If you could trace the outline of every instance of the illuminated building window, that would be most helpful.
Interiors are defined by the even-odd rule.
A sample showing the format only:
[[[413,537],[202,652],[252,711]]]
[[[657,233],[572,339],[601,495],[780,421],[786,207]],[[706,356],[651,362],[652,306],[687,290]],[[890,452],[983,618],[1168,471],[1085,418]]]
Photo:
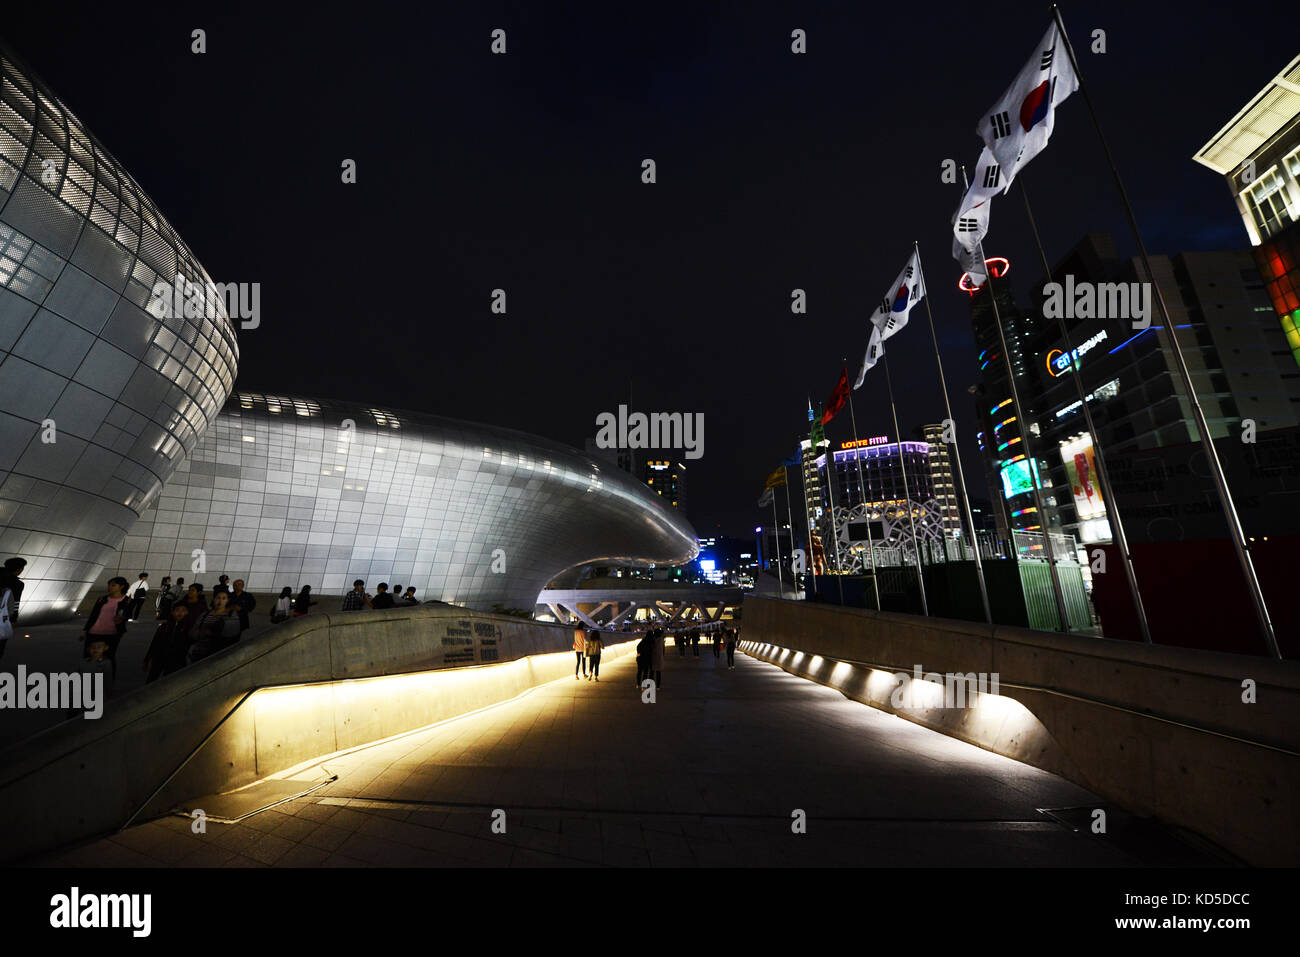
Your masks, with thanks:
[[[1273,236],[1292,222],[1293,218],[1288,209],[1282,179],[1275,166],[1266,172],[1254,183],[1242,192],[1242,196],[1253,217],[1261,237],[1266,238]]]

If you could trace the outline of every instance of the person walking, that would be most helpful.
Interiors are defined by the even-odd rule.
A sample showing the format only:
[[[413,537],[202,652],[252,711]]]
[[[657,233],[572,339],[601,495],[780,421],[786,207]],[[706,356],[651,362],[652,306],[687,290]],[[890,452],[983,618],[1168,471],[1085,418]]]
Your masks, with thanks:
[[[716,660],[720,659],[721,645],[723,635],[719,630],[715,628],[711,635],[713,649],[713,654]]]
[[[204,590],[202,583],[194,582],[188,588],[183,604],[187,611],[185,622],[186,631],[192,631],[199,620],[208,610],[208,604],[203,594]]]
[[[657,689],[662,689],[662,671],[664,663],[665,639],[665,631],[661,629],[655,629],[654,638],[650,650],[649,674],[653,679]]]
[[[291,616],[293,603],[292,591],[289,586],[284,586],[281,591],[273,607],[270,617],[271,623],[275,624],[285,621]]]
[[[572,648],[576,652],[575,675],[575,680],[578,680],[580,670],[584,679],[587,675],[585,660],[586,642],[586,631],[580,624],[575,628]]]
[[[728,666],[729,670],[734,670],[734,659],[737,641],[737,632],[733,629],[726,631],[726,649]]]
[[[674,636],[674,642],[679,654],[679,657],[685,657],[686,651],[686,639],[684,631],[679,631]]]
[[[649,670],[650,648],[653,632],[644,633],[636,645],[636,658],[637,670],[635,686],[639,689],[644,678]]]
[[[256,598],[245,590],[245,583],[243,579],[236,579],[233,583],[233,589],[230,595],[229,603],[236,611],[240,625],[240,635],[250,627],[250,614],[256,604]]]
[[[700,638],[698,629],[691,632],[691,643],[694,658],[699,658],[699,642]]]
[[[176,603],[170,576],[165,576],[162,580],[156,602],[156,618],[161,621],[166,621],[170,614],[170,609]]]
[[[185,666],[190,634],[184,624],[187,613],[184,604],[174,603],[169,608],[168,619],[159,624],[142,663],[142,670],[147,672],[146,683],[151,683],[162,676],[170,674]]]
[[[598,676],[600,659],[603,648],[603,643],[600,634],[597,630],[593,629],[587,633],[585,651],[588,662],[588,680],[599,680]]]
[[[82,632],[83,659],[107,659],[111,665],[112,677],[116,677],[116,651],[122,636],[126,632],[127,617],[130,607],[126,594],[128,583],[125,578],[118,576],[110,579],[107,584],[107,593],[99,598],[92,607]],[[102,653],[98,648],[92,655],[92,645],[103,645]]]
[[[189,651],[189,661],[195,662],[237,642],[240,636],[240,624],[237,609],[230,604],[230,593],[226,591],[216,591],[212,597],[212,606],[189,631],[190,644]]]
[[[0,573],[0,620],[0,648],[0,657],[3,657],[8,640],[17,626],[19,605],[24,584],[20,577],[27,563],[22,557],[13,557],[6,560]]]
[[[148,591],[148,573],[140,573],[136,582],[131,584],[126,593],[126,597],[131,601],[128,607],[128,621],[133,621],[138,618]]]
[[[354,581],[353,590],[347,593],[343,599],[341,610],[345,612],[350,611],[358,611],[368,608],[373,608],[369,595],[364,592],[365,580],[358,579]]]

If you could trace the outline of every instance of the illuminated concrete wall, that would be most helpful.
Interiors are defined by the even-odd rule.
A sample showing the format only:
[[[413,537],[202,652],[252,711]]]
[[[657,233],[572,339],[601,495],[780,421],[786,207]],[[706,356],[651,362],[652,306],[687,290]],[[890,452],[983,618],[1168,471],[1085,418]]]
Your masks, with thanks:
[[[28,560],[21,614],[25,623],[69,614],[107,564],[130,528],[206,429],[232,389],[237,363],[236,339],[222,303],[212,303],[195,318],[146,312],[156,282],[173,283],[178,274],[207,288],[208,275],[130,176],[48,89],[5,53],[0,56],[0,557],[20,555]]]
[[[310,584],[317,594],[342,594],[360,577],[372,593],[379,581],[416,587],[420,600],[438,599],[488,611],[497,605],[531,611],[543,586],[566,568],[596,560],[620,565],[673,564],[692,560],[698,551],[694,529],[645,485],[616,467],[554,442],[503,428],[352,403],[237,392],[128,537],[115,567],[128,578],[147,570],[155,581],[168,574],[211,586],[221,573],[246,580],[251,591],[265,592]],[[195,550],[201,550],[205,571],[194,572]]]

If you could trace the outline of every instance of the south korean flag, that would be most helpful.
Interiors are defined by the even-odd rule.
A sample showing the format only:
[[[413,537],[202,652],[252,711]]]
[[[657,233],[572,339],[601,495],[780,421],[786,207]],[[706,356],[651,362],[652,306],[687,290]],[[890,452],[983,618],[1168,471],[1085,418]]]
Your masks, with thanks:
[[[991,200],[1002,188],[1004,179],[1000,165],[987,147],[982,152],[967,190],[960,203],[953,220],[953,256],[968,274],[975,285],[982,285],[987,278],[978,251],[988,231]]]
[[[879,328],[873,326],[871,332],[868,346],[862,367],[853,386],[855,390],[861,387],[866,374],[879,360],[884,353],[883,342]]]
[[[1002,192],[1007,189],[1018,172],[1046,146],[1054,127],[1055,108],[1078,88],[1078,79],[1071,63],[1064,39],[1053,21],[1027,63],[996,103],[980,120],[977,131],[1002,168]]]
[[[872,325],[880,330],[882,341],[886,340],[904,328],[907,323],[911,308],[925,295],[918,254],[915,250],[887,294],[880,302],[871,316]]]

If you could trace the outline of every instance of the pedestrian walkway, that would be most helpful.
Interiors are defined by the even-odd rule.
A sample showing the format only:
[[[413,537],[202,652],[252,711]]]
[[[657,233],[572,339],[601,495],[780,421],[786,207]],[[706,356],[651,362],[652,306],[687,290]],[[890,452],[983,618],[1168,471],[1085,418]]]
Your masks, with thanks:
[[[836,692],[739,653],[734,672],[711,654],[680,659],[670,649],[656,703],[642,703],[631,655],[604,666],[600,683],[566,677],[491,709],[320,763],[337,781],[231,825],[209,822],[206,835],[192,834],[190,820],[176,815],[140,825],[106,839],[50,855],[38,863],[74,866],[702,866],[837,865],[868,866],[1126,866],[1178,862],[1217,864],[1167,840],[1129,844],[1068,826],[1102,801],[1065,780],[848,700]],[[505,834],[492,832],[496,811],[504,811]],[[806,815],[806,833],[793,832],[798,811]],[[1112,834],[1124,815],[1112,810]]]

